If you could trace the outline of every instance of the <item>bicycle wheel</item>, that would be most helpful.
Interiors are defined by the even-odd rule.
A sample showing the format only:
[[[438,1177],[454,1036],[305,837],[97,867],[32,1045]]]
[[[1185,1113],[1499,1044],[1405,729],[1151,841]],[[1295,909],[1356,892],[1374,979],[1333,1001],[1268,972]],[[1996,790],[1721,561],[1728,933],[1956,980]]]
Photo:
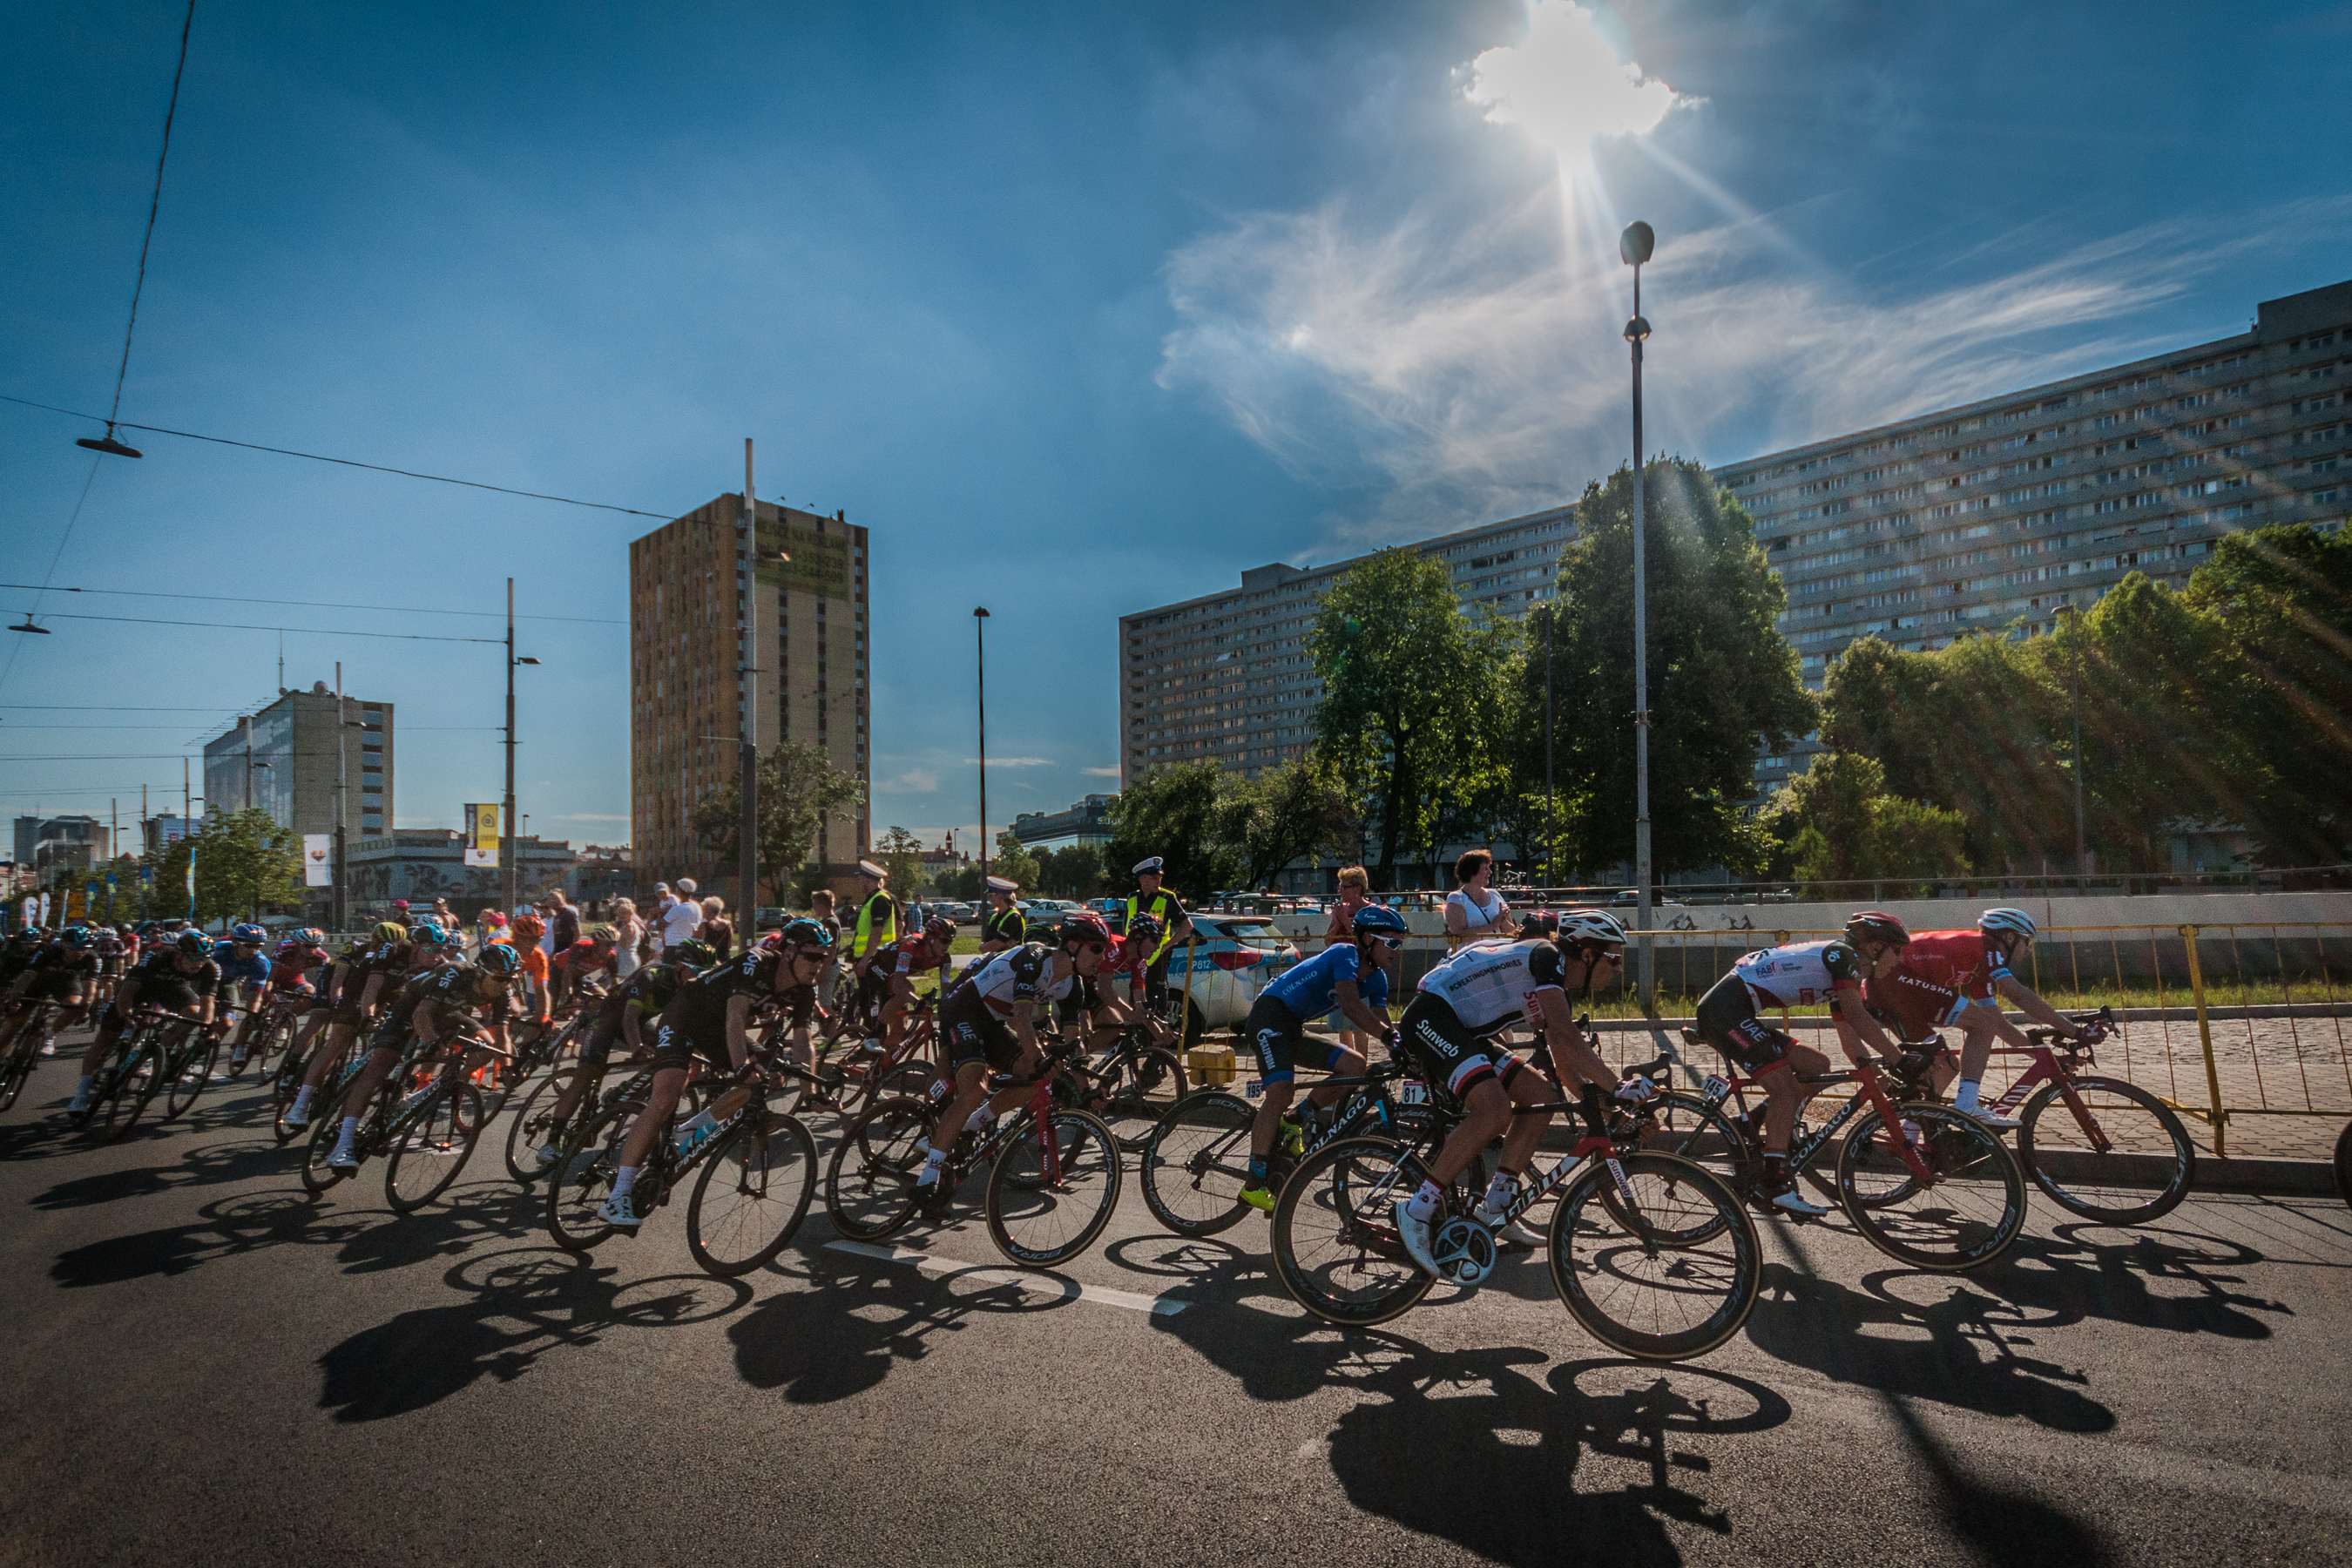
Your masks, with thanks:
[[[219,1053],[220,1042],[207,1031],[203,1031],[174,1057],[165,1087],[164,1123],[168,1123],[188,1109],[209,1081]]]
[[[1756,1173],[1759,1160],[1740,1120],[1725,1114],[1719,1102],[1677,1091],[1654,1098],[1641,1144],[1643,1151],[1664,1153],[1698,1166],[1735,1193],[1746,1190]],[[1644,1223],[1657,1223],[1664,1213],[1703,1226],[1716,1223],[1711,1207],[1702,1204],[1685,1209],[1650,1208],[1643,1216]],[[1712,1232],[1660,1235],[1660,1241],[1690,1247],[1712,1239]],[[1617,1215],[1622,1224],[1631,1216],[1622,1211]]]
[[[583,1079],[590,1068],[560,1066],[534,1085],[518,1106],[504,1142],[504,1161],[510,1176],[525,1188],[533,1185],[541,1173],[537,1152],[560,1139],[562,1126],[554,1116],[554,1107],[569,1088]]]
[[[100,1108],[99,1116],[93,1119],[111,1142],[128,1135],[158,1092],[166,1062],[160,1043],[152,1033],[134,1041],[131,1053],[118,1068],[116,1079]]]
[[[1115,1061],[1101,1089],[1104,1098],[1100,1117],[1124,1140],[1147,1135],[1187,1094],[1189,1086],[1182,1062],[1171,1049],[1148,1046]]]
[[[461,1081],[453,1089],[435,1091],[435,1097],[415,1114],[392,1150],[385,1174],[385,1199],[396,1213],[410,1213],[440,1194],[460,1174],[477,1144],[484,1116],[481,1092],[475,1084]]]
[[[332,1170],[325,1163],[338,1142],[346,1094],[333,1093],[322,1098],[312,1109],[312,1120],[299,1174],[304,1188],[313,1195],[320,1195],[346,1178],[348,1173]]]
[[[828,1215],[845,1237],[875,1241],[896,1232],[912,1220],[920,1205],[915,1178],[925,1159],[920,1148],[930,1130],[932,1112],[928,1101],[898,1099],[882,1100],[847,1128],[828,1165],[824,1185]]]
[[[298,1096],[304,1079],[305,1054],[289,1049],[271,1079],[273,1105],[272,1137],[280,1147],[290,1142],[302,1130],[289,1127],[285,1121]],[[325,1081],[331,1084],[340,1077],[342,1063],[339,1060],[331,1066]]]
[[[938,1068],[928,1060],[911,1059],[897,1065],[884,1075],[872,1092],[875,1099],[899,1097],[920,1099],[926,1097],[931,1085],[940,1076]]]
[[[1167,1112],[1150,1132],[1141,1151],[1139,1173],[1145,1204],[1156,1219],[1171,1233],[1196,1237],[1213,1236],[1234,1226],[1250,1210],[1238,1194],[1246,1182],[1255,1108],[1242,1098],[1222,1090],[1206,1089],[1192,1093]]]
[[[984,1202],[988,1230],[1001,1252],[1012,1262],[1026,1268],[1048,1268],[1081,1254],[1097,1239],[1115,1211],[1123,1179],[1123,1162],[1116,1135],[1102,1120],[1083,1111],[1057,1110],[1048,1119],[1049,1145],[1034,1124],[1009,1141],[992,1166]]]
[[[1729,1339],[1747,1320],[1760,1289],[1760,1248],[1754,1225],[1728,1184],[1703,1167],[1667,1154],[1640,1151],[1617,1157],[1622,1185],[1605,1162],[1591,1161],[1570,1180],[1553,1214],[1547,1248],[1555,1289],[1570,1312],[1594,1337],[1622,1353],[1647,1360],[1682,1360],[1707,1353]]]
[[[5,1058],[0,1058],[0,1112],[5,1112],[16,1103],[37,1060],[37,1046],[36,1042],[20,1038],[8,1050]]]
[[[2188,1131],[2176,1113],[2156,1095],[2121,1079],[2093,1076],[2071,1080],[2079,1113],[2056,1082],[2045,1085],[2028,1100],[2021,1111],[2015,1152],[2039,1189],[2061,1206],[2082,1217],[2114,1226],[2144,1225],[2170,1212],[2185,1198],[2194,1176],[2196,1153]]]
[[[1402,1144],[1381,1137],[1357,1137],[1332,1142],[1307,1158],[1284,1184],[1273,1216],[1272,1245],[1276,1274],[1286,1290],[1312,1315],[1342,1326],[1369,1326],[1397,1317],[1421,1300],[1435,1281],[1407,1257],[1394,1229],[1391,1206],[1420,1185],[1420,1169]]]
[[[1849,1216],[1868,1240],[1893,1258],[1920,1268],[1947,1271],[1976,1268],[2003,1254],[2021,1232],[2027,1204],[2026,1180],[2017,1159],[1992,1131],[1949,1106],[1908,1100],[1895,1105],[1903,1131],[1890,1136],[1875,1109],[1858,1116],[1848,1131],[1836,1165],[1839,1198]],[[1906,1141],[1928,1170],[1928,1180],[1919,1182],[1896,1140]]]
[[[563,1142],[558,1163],[551,1170],[544,1204],[545,1223],[554,1241],[569,1250],[584,1254],[612,1236],[614,1228],[599,1218],[599,1210],[610,1194],[621,1144],[637,1114],[637,1108],[617,1101],[604,1107],[597,1115]]]
[[[815,1186],[815,1145],[804,1124],[790,1114],[746,1118],[707,1159],[694,1186],[688,1211],[687,1237],[689,1252],[707,1272],[723,1278],[736,1277],[766,1265],[789,1243],[806,1215]]]

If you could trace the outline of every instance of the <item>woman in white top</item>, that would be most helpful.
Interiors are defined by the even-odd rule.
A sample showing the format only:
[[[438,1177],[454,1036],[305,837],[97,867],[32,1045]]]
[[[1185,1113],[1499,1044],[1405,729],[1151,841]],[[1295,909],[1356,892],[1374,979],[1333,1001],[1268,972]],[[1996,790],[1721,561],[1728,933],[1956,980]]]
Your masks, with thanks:
[[[622,896],[614,900],[611,918],[618,937],[615,952],[616,979],[625,980],[633,974],[640,963],[638,949],[646,935],[646,925],[638,914],[633,900]]]
[[[1466,942],[1515,937],[1517,931],[1504,898],[1490,888],[1494,868],[1493,854],[1486,849],[1473,849],[1459,857],[1454,868],[1458,888],[1447,895],[1445,905],[1445,930],[1451,944],[1457,948]]]

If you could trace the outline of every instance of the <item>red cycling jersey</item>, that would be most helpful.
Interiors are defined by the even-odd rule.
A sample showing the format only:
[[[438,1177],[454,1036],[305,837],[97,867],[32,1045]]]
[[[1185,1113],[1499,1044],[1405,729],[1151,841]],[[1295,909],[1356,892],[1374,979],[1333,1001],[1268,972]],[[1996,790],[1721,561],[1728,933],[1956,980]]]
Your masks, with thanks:
[[[1954,1021],[1972,1004],[1990,1004],[1995,982],[2011,974],[2000,953],[1983,931],[1969,930],[1918,933],[1903,951],[1895,971],[1885,980],[1871,980],[1864,991],[1869,1005],[1895,1017],[1906,1037],[1916,1039]]]

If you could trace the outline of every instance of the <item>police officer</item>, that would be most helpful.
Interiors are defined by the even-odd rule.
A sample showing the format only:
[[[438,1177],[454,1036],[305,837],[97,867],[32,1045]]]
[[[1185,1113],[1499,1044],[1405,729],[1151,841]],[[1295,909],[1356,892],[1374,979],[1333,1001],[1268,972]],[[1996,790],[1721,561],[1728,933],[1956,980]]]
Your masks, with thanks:
[[[1125,917],[1130,927],[1139,914],[1149,915],[1157,921],[1161,934],[1145,970],[1146,1005],[1161,1016],[1167,1016],[1168,993],[1167,973],[1171,951],[1180,938],[1190,934],[1192,925],[1176,894],[1162,887],[1163,858],[1154,856],[1139,862],[1132,869],[1139,889],[1126,900]]]
[[[992,907],[981,923],[982,953],[992,955],[1023,944],[1026,940],[1025,914],[1016,900],[1017,882],[991,874],[986,879],[987,893]]]

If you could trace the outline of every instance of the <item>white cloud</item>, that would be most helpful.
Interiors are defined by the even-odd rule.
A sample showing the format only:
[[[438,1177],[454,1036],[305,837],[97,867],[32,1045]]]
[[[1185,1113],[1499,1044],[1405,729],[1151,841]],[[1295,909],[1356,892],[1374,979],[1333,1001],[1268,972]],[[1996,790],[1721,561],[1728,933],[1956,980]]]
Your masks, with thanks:
[[[940,775],[936,770],[923,767],[909,767],[896,776],[881,782],[880,788],[891,791],[912,794],[929,794],[936,791],[940,784]]]
[[[1663,81],[1645,77],[1637,63],[1621,60],[1599,28],[1593,13],[1572,0],[1536,0],[1530,9],[1528,34],[1520,43],[1483,50],[1465,69],[1465,95],[1491,123],[1517,126],[1567,165],[1584,163],[1597,137],[1645,134],[1656,129],[1674,110],[1703,101],[1685,97]]]
[[[1080,772],[1087,776],[1118,780],[1122,772],[1120,765],[1116,764],[1084,767]]]

